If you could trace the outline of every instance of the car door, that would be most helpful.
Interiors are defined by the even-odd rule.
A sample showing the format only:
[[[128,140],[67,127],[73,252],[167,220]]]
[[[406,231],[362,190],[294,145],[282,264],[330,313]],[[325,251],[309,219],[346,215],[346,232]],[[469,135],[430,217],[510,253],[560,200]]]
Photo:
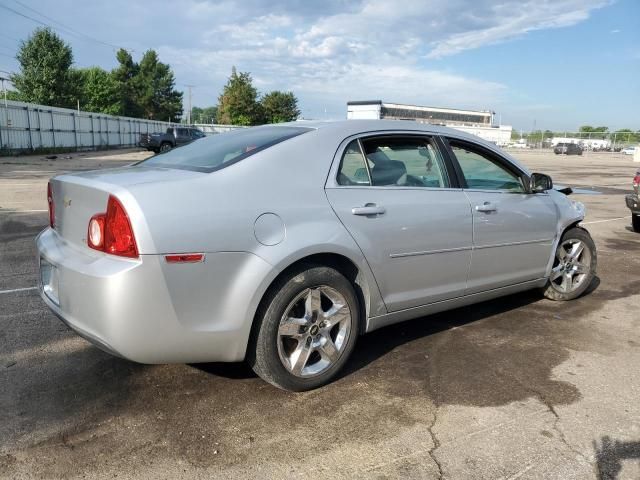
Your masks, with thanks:
[[[467,294],[498,288],[544,277],[557,232],[557,212],[554,203],[547,193],[528,193],[528,176],[514,164],[494,151],[473,142],[448,138],[449,149],[471,205],[473,214],[473,250],[468,281]]]
[[[442,153],[441,144],[429,136],[392,134],[354,139],[342,144],[327,183],[326,193],[331,205],[362,251],[373,272],[388,310],[397,311],[463,295],[465,291],[471,252],[472,219],[469,202],[462,190],[458,187],[450,164]]]
[[[190,142],[191,138],[189,133],[189,129],[182,128],[178,128],[177,130],[176,145],[178,146],[183,145]]]

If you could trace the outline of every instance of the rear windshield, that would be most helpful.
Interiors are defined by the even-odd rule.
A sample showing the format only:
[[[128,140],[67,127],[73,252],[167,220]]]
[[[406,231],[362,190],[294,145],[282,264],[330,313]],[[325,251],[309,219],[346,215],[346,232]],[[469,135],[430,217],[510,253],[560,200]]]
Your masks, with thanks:
[[[312,130],[313,129],[304,127],[263,126],[251,128],[240,129],[199,139],[185,146],[177,148],[165,153],[156,155],[140,163],[140,165],[173,168],[200,171],[206,173],[221,169],[281,142]]]

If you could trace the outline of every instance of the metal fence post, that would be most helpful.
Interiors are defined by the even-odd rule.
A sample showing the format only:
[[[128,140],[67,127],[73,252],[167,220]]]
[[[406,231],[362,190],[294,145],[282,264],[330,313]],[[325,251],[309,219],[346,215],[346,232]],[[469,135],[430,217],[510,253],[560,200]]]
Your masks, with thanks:
[[[78,135],[76,123],[76,116],[75,111],[72,111],[71,116],[72,114],[73,125],[74,137],[75,143],[75,147],[76,151],[77,151],[79,147],[78,144]]]
[[[53,147],[54,149],[56,148],[55,133],[55,127],[53,114],[53,110],[49,110],[51,123],[51,128],[52,126],[51,132],[52,130]]]
[[[33,145],[32,131],[31,124],[29,107],[27,106],[24,108],[26,109],[27,121],[27,126],[29,134],[29,146],[31,151],[33,151],[34,150]]]
[[[39,141],[39,147],[41,148],[43,147],[42,130],[41,120],[40,109],[38,108],[37,107],[36,111],[38,123]]]
[[[2,130],[1,120],[0,122],[0,150],[4,149],[3,148]],[[2,108],[4,108],[3,106]]]

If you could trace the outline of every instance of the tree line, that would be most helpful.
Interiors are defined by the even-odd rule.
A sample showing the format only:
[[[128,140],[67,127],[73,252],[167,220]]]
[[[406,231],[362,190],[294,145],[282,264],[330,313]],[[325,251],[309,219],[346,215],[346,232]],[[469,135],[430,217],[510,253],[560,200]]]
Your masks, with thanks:
[[[191,118],[194,123],[214,123],[246,126],[293,121],[299,117],[300,113],[295,95],[291,92],[273,91],[260,95],[254,85],[249,72],[239,72],[233,67],[228,81],[218,99],[218,105],[202,108],[197,106],[192,108]]]
[[[8,93],[10,99],[64,108],[75,108],[79,105],[82,110],[100,113],[175,122],[180,121],[183,116],[183,93],[175,89],[175,77],[170,65],[161,62],[156,52],[151,49],[146,51],[138,63],[127,50],[121,49],[116,52],[117,67],[109,71],[97,66],[75,69],[72,48],[49,28],[38,28],[22,43],[16,56],[20,66],[19,72],[11,75],[10,79],[16,90]],[[192,107],[191,120],[197,122],[239,125],[255,125],[296,120],[300,114],[296,96],[292,92],[272,91],[260,96],[249,72],[237,72],[234,66],[228,81],[218,99],[218,105],[204,108]]]
[[[154,50],[146,51],[139,62],[135,62],[129,52],[123,49],[118,50],[116,54],[118,66],[110,72],[100,67],[73,68],[73,53],[70,46],[48,28],[38,28],[21,45],[16,57],[20,65],[20,72],[12,75],[10,79],[16,89],[10,96],[15,100],[73,109],[79,104],[83,110],[101,113],[167,121],[178,121],[182,114],[182,92],[176,90],[174,74],[169,65],[161,62]]]
[[[543,141],[550,141],[555,137],[577,137],[583,139],[614,139],[618,142],[640,142],[640,131],[636,131],[626,128],[611,131],[608,127],[604,126],[595,127],[588,125],[579,126],[578,132],[542,130],[538,130],[521,134],[518,130],[513,130],[511,136],[512,140],[517,140],[521,138],[533,143]]]

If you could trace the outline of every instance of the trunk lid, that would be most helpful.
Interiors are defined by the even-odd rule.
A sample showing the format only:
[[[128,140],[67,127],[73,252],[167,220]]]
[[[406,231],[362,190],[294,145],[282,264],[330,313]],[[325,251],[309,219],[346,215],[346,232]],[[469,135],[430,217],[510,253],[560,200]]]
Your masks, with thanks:
[[[87,245],[87,232],[89,221],[93,215],[105,212],[109,195],[115,195],[122,203],[130,218],[134,232],[137,238],[142,227],[139,223],[142,216],[138,213],[140,209],[127,188],[135,185],[154,182],[168,184],[167,193],[171,191],[170,184],[174,182],[180,182],[202,177],[203,173],[181,170],[164,169],[155,167],[132,166],[122,168],[61,175],[50,179],[55,209],[55,229],[62,238],[72,245],[92,251]]]

